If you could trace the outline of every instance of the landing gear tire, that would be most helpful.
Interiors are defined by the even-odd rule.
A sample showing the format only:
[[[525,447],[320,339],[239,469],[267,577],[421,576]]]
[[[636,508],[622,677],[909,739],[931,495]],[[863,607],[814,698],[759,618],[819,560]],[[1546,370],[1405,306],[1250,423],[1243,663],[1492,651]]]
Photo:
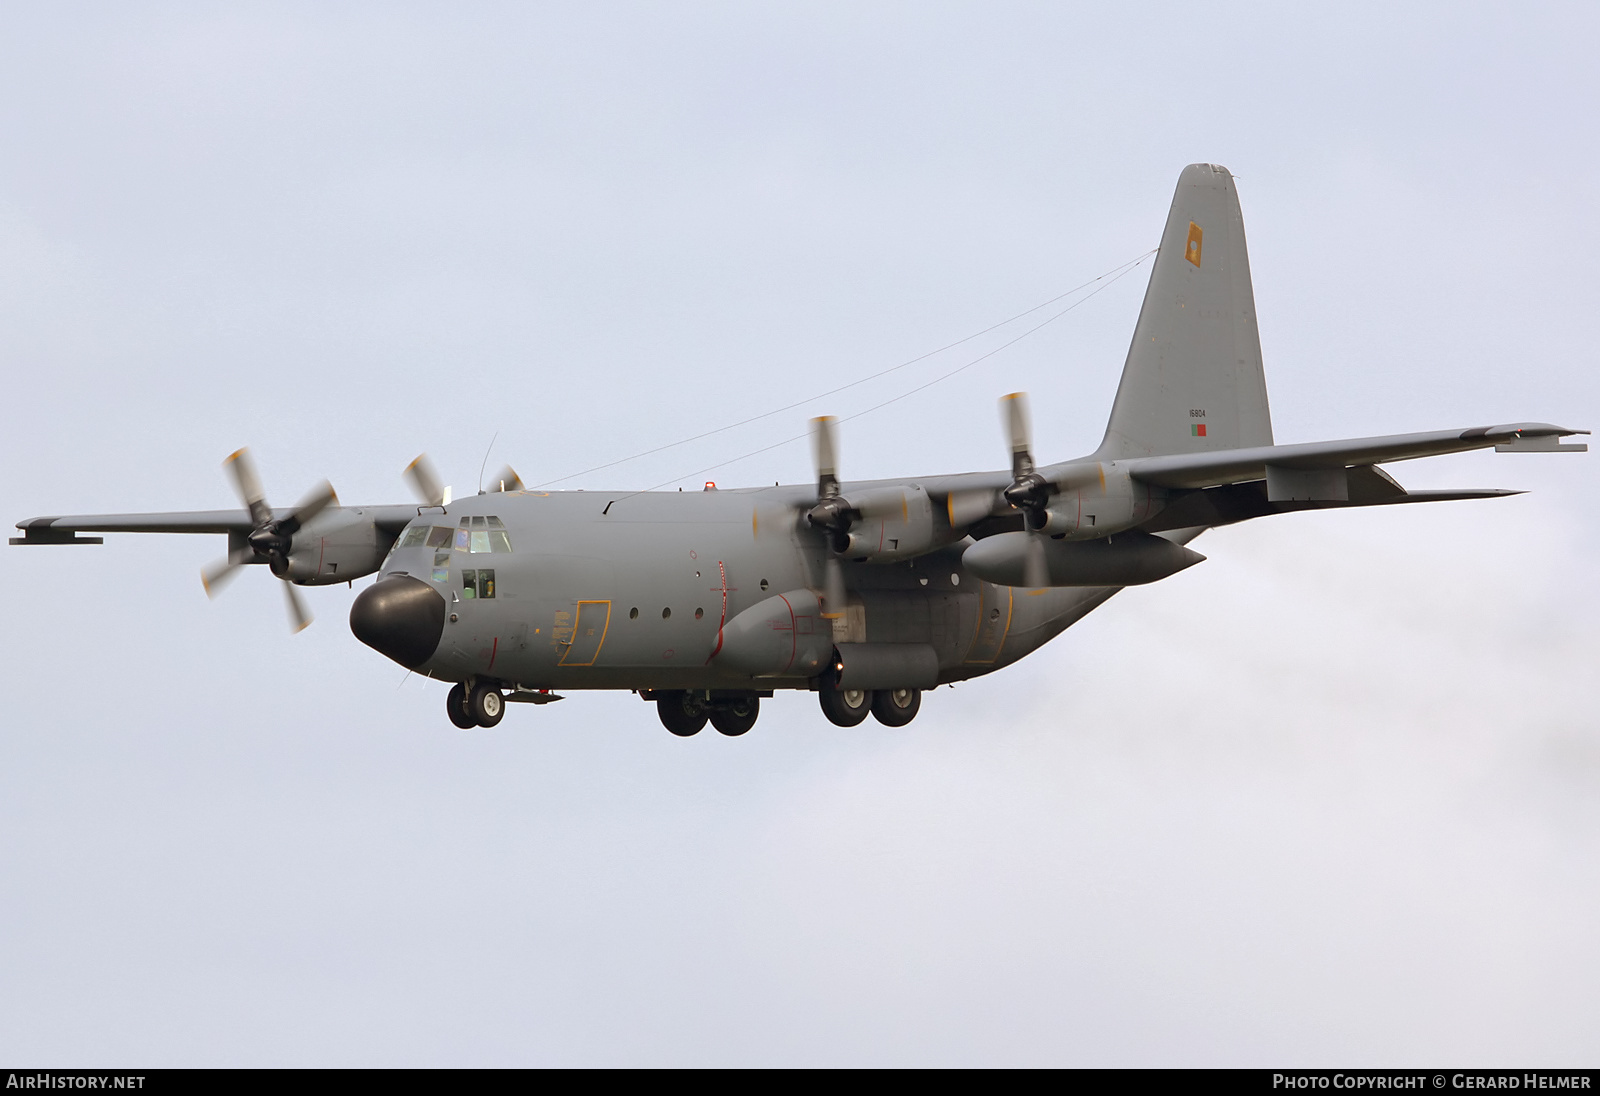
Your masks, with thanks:
[[[459,683],[452,687],[447,697],[447,712],[451,722],[458,728],[465,730],[474,728],[479,724],[469,710],[467,693],[464,685]]]
[[[827,719],[839,727],[853,727],[863,722],[872,709],[874,694],[872,690],[850,689],[839,689],[834,673],[830,672],[821,679],[818,695],[821,707]]]
[[[467,708],[479,727],[492,728],[500,722],[504,714],[504,698],[498,688],[488,684],[479,684],[471,692]]]
[[[735,701],[712,711],[709,718],[715,729],[723,735],[733,737],[743,735],[753,727],[759,715],[759,698],[752,697]]]
[[[920,689],[884,689],[876,691],[871,707],[872,713],[879,722],[890,727],[901,727],[910,723],[918,714],[920,707]]]
[[[663,725],[673,734],[680,737],[688,737],[698,733],[705,725],[708,719],[708,713],[700,702],[689,693],[680,691],[668,691],[657,697],[658,715]]]

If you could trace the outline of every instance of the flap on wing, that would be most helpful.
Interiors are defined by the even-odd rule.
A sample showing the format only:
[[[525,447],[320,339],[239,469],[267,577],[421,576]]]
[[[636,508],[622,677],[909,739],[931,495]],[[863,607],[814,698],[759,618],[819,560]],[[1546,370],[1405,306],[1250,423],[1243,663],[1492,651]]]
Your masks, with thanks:
[[[1265,516],[1303,511],[1439,501],[1455,501],[1505,497],[1522,493],[1514,490],[1480,489],[1406,491],[1379,468],[1357,467],[1348,470],[1348,498],[1340,500],[1270,499],[1267,482],[1261,480],[1217,486],[1183,493],[1141,526],[1145,531],[1156,533],[1177,529],[1217,527]]]
[[[1542,423],[1523,423],[1455,431],[1446,431],[1158,456],[1129,461],[1129,470],[1136,479],[1156,485],[1177,488],[1200,488],[1267,479],[1267,466],[1299,472],[1340,469],[1495,447],[1502,448],[1525,439],[1556,438],[1588,432]]]

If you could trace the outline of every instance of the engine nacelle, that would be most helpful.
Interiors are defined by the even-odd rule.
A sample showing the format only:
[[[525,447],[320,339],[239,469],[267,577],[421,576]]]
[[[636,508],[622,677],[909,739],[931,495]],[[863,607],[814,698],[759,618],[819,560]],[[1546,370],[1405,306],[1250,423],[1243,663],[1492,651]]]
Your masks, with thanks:
[[[288,557],[287,579],[299,585],[322,585],[348,581],[378,571],[389,549],[391,538],[379,533],[372,519],[357,509],[342,509],[337,511],[326,511],[293,534],[292,549]]]
[[[967,548],[962,557],[963,566],[977,577],[1004,586],[1027,586],[1029,553],[1042,553],[1049,586],[1118,586],[1137,585],[1157,581],[1206,559],[1202,554],[1160,537],[1136,530],[1090,541],[1058,540],[1040,533],[1012,532],[989,537]]]
[[[1067,488],[1052,497],[1045,512],[1046,521],[1041,531],[1051,536],[1063,536],[1068,540],[1091,540],[1133,528],[1145,521],[1165,506],[1165,491],[1135,480],[1126,472],[1111,465],[1101,464],[1099,482]]]
[[[880,488],[850,493],[844,500],[857,516],[852,521],[842,554],[851,559],[869,562],[890,562],[910,559],[925,554],[938,546],[932,503],[925,489],[917,484]]]
[[[821,601],[815,592],[804,588],[775,595],[745,610],[726,623],[722,629],[721,646],[715,657],[717,664],[758,677],[810,677],[819,672],[832,653],[834,642],[832,622],[823,617]]]

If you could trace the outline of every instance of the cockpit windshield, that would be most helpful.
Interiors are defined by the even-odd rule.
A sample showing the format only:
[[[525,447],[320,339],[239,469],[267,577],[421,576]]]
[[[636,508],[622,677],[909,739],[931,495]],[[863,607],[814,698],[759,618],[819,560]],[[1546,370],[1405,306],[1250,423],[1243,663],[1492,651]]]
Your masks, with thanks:
[[[501,520],[495,516],[461,517],[459,527],[414,525],[408,528],[396,546],[397,548],[428,547],[439,549],[453,549],[471,554],[492,553],[509,554],[512,550],[509,534]]]

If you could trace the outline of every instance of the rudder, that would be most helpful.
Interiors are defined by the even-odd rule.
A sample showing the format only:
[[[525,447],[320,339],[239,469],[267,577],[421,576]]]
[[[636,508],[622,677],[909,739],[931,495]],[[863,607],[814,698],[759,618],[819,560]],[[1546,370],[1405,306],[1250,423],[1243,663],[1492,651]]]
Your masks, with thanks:
[[[1118,459],[1273,444],[1269,411],[1242,216],[1233,177],[1223,166],[1194,163],[1181,173],[1104,439],[1095,456],[1101,459]]]

